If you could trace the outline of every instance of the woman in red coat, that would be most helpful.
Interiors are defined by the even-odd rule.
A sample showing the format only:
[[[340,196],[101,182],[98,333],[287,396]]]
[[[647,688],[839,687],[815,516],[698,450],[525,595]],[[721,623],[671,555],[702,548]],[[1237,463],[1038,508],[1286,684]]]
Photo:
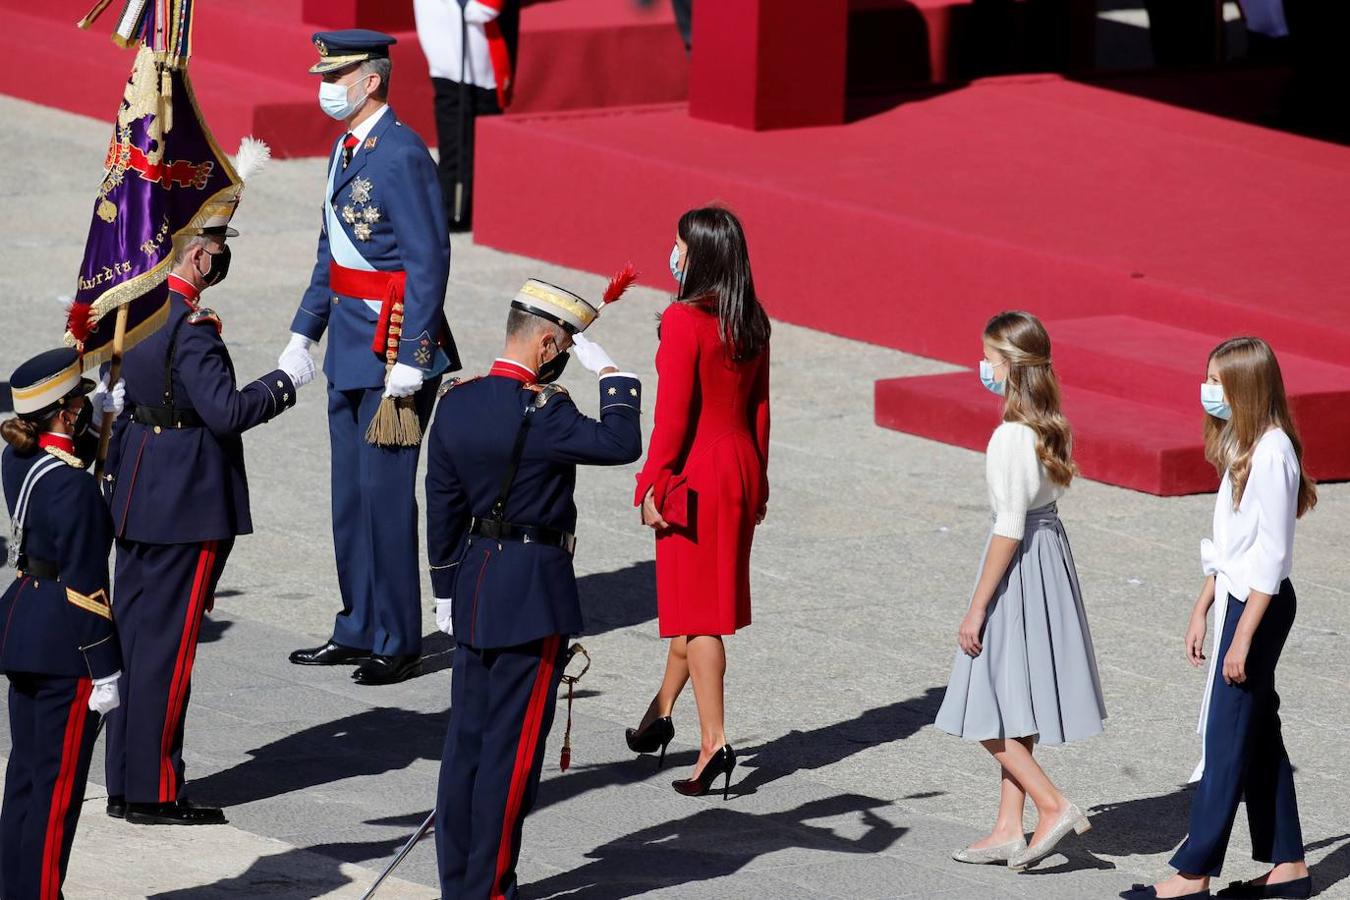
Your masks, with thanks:
[[[735,216],[723,208],[689,210],[680,220],[670,266],[681,290],[662,316],[656,364],[659,378],[654,430],[635,496],[645,524],[655,529],[658,609],[661,637],[671,639],[663,683],[639,727],[626,733],[630,749],[639,753],[663,751],[673,736],[672,708],[691,677],[700,720],[701,750],[692,778],[674,782],[677,791],[691,795],[705,794],[719,776],[725,775],[724,798],[736,757],[723,732],[723,683],[726,661],[723,637],[751,624],[749,560],[754,528],[764,517],[768,495],[767,468],[769,427],[769,321],[755,293],[743,230]]]

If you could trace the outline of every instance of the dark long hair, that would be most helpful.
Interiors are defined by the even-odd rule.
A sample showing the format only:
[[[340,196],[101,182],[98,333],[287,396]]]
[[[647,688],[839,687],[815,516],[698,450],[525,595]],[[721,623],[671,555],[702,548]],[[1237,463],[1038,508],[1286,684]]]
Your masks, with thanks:
[[[755,290],[743,228],[734,214],[721,207],[710,206],[686,211],[678,222],[678,234],[687,246],[683,281],[676,299],[705,308],[717,316],[721,340],[731,359],[737,362],[756,358],[768,345],[771,329],[768,317],[759,301]]]

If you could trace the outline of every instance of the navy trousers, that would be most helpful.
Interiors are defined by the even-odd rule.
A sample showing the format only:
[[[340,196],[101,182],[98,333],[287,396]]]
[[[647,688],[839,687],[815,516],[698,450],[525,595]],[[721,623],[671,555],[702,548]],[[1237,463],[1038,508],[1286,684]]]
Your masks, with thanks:
[[[442,758],[435,821],[437,854],[442,900],[518,899],[515,871],[520,851],[523,820],[534,804],[564,665],[565,640],[557,634],[519,646],[499,649],[476,649],[460,643],[454,651],[449,726]]]
[[[15,900],[55,900],[59,898],[82,805],[87,778],[97,732],[97,717],[87,706],[92,689],[92,680],[9,672],[8,710],[12,745],[4,785],[3,805],[0,809],[0,883],[3,897]]]
[[[1189,835],[1172,859],[1171,865],[1184,874],[1216,876],[1220,873],[1239,802],[1245,798],[1254,860],[1273,865],[1305,858],[1291,765],[1282,739],[1274,672],[1296,614],[1296,595],[1288,579],[1273,598],[1254,635],[1246,663],[1246,682],[1229,686],[1223,679],[1223,663],[1245,605],[1229,595],[1224,631],[1219,644],[1216,669],[1207,722],[1204,773],[1193,797]]]
[[[382,398],[383,389],[335,390],[330,383],[328,397],[331,452],[331,489],[334,549],[343,608],[335,620],[332,637],[337,643],[383,655],[413,655],[421,652],[420,572],[418,542],[418,510],[415,492],[420,447],[388,448],[369,445],[364,436]],[[428,379],[415,396],[416,409],[425,433],[440,378]]]
[[[185,720],[201,623],[234,542],[229,540],[183,544],[153,544],[118,540],[112,607],[123,658],[123,672],[118,684],[121,705],[108,715],[105,766],[108,793],[134,803],[168,803],[180,800],[185,779],[182,751]]]

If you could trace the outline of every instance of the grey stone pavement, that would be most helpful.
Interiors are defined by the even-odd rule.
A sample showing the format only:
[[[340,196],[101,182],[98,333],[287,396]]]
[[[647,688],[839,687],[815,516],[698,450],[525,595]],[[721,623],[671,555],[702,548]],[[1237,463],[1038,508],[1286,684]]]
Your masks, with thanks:
[[[1162,499],[1083,481],[1060,504],[1079,564],[1111,718],[1101,738],[1040,754],[1052,777],[1093,816],[1094,829],[1029,874],[956,865],[946,856],[992,824],[998,772],[983,750],[932,730],[988,523],[981,455],[874,427],[871,384],[876,377],[946,371],[946,365],[781,324],[774,333],[772,501],[753,556],[754,625],[728,641],[728,733],[741,758],[731,799],[677,797],[668,785],[694,761],[698,729],[690,695],[675,709],[677,736],[666,771],[627,753],[621,731],[639,718],[659,680],[665,654],[654,624],[653,542],[630,506],[634,467],[581,472],[578,568],[594,664],[576,700],[573,769],[558,771],[562,716],[553,729],[538,809],[527,822],[520,873],[526,897],[837,897],[1110,898],[1133,881],[1156,877],[1186,830],[1188,776],[1200,750],[1194,728],[1203,679],[1181,659],[1181,633],[1200,580],[1196,550],[1208,527],[1213,497]],[[199,650],[185,751],[194,797],[228,806],[230,825],[195,829],[136,828],[103,816],[99,749],[66,894],[70,898],[356,897],[432,806],[449,692],[448,645],[425,615],[430,674],[391,688],[360,688],[342,671],[290,667],[287,651],[325,639],[337,604],[328,512],[328,462],[323,387],[305,387],[297,409],[246,436],[257,533],[238,541]],[[1310,863],[1322,897],[1350,897],[1350,753],[1344,635],[1350,633],[1350,487],[1331,484],[1299,530],[1295,576],[1302,605],[1280,671],[1286,739],[1295,764]],[[60,337],[55,296],[72,288],[110,126],[0,97],[0,198],[7,225],[0,270],[0,375]],[[243,378],[271,369],[312,263],[323,164],[304,159],[271,165],[246,192],[230,280],[208,293]],[[470,373],[483,371],[497,351],[508,298],[530,274],[596,293],[603,279],[456,241],[448,307]],[[636,294],[608,312],[593,335],[652,388],[656,314],[667,299],[667,274],[656,271]],[[431,840],[420,844],[381,897],[436,897]],[[1240,817],[1224,877],[1255,875]],[[576,366],[565,380],[583,409],[596,409],[590,378]],[[1009,297],[1034,311],[1035,297]]]

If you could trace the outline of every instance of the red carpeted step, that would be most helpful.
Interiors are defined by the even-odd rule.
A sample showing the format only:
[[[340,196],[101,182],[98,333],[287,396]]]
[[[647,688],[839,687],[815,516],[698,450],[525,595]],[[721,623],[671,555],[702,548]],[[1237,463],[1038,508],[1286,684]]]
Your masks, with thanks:
[[[1213,469],[1204,459],[1202,442],[1203,416],[1197,401],[1191,414],[1165,409],[1093,391],[1064,387],[1064,410],[1074,430],[1074,456],[1085,477],[1159,495],[1177,495],[1213,491],[1218,483]],[[875,392],[876,424],[982,452],[991,433],[1000,421],[1000,400],[984,390],[973,370],[954,374],[879,380]]]

